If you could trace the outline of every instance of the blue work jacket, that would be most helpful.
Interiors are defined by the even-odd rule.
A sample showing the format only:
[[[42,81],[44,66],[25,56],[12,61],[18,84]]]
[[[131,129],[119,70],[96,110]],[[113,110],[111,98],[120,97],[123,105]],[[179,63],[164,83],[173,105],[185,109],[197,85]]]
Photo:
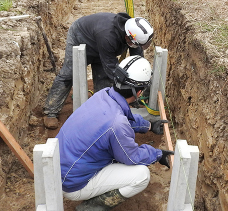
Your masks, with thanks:
[[[162,150],[153,148],[151,145],[143,144],[139,146],[135,141],[135,132],[144,133],[148,131],[150,123],[137,114],[132,114],[129,106],[125,98],[111,88],[105,88],[96,93],[83,104],[69,117],[61,128],[57,136],[56,136],[59,140],[62,185],[65,192],[73,192],[81,189],[86,186],[90,179],[106,166],[114,162],[118,162],[128,165],[149,165],[159,160],[162,155]]]

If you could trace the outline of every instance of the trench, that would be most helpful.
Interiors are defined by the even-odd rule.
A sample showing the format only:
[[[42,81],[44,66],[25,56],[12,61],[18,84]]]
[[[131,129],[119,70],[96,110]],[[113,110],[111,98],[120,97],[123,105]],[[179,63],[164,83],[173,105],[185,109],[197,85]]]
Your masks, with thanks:
[[[197,145],[200,150],[200,157],[195,204],[195,210],[226,210],[228,206],[227,183],[227,160],[228,148],[226,143],[227,131],[227,89],[222,75],[212,75],[208,73],[211,68],[210,58],[200,41],[196,39],[194,27],[181,12],[181,7],[173,1],[165,0],[143,1],[134,1],[136,15],[145,17],[150,21],[155,30],[154,43],[145,53],[145,57],[153,64],[153,58],[154,46],[159,46],[168,49],[168,59],[166,93],[167,105],[172,115],[168,117],[174,126],[171,130],[173,144],[175,147],[175,139],[186,139],[190,145]],[[0,94],[0,120],[5,124],[27,154],[32,160],[32,151],[35,144],[44,144],[48,137],[54,137],[59,130],[47,130],[43,124],[43,107],[49,89],[55,76],[42,35],[33,18],[27,20],[3,22],[3,28],[16,29],[16,31],[0,29],[2,35],[0,39],[2,46],[0,50],[1,67]],[[45,31],[54,54],[57,71],[61,68],[64,58],[65,41],[68,28],[73,21],[81,16],[101,11],[106,12],[125,11],[124,1],[99,1],[95,2],[88,0],[44,1],[28,1],[26,11],[35,17],[42,16],[42,25]],[[34,210],[34,198],[33,181],[2,140],[0,140],[0,210]],[[164,210],[168,199],[170,175],[169,171],[156,164],[149,167],[151,172],[151,181],[147,189],[137,196],[130,199],[114,210]],[[154,135],[146,136],[140,135],[136,137],[139,144],[153,142],[153,147],[165,148],[163,137]],[[59,117],[60,127],[72,112],[72,98],[70,94]],[[65,210],[74,210],[77,202],[64,201]],[[17,1],[17,8],[25,7],[23,2]],[[89,79],[89,88],[92,88],[92,81]],[[12,41],[18,42],[19,48]],[[221,90],[217,87],[226,87]]]

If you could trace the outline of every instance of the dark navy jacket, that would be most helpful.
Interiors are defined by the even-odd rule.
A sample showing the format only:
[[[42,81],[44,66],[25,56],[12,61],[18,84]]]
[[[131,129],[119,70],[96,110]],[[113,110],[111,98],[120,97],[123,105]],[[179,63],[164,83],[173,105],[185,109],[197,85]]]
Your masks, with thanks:
[[[125,40],[125,24],[127,20],[131,18],[127,13],[120,13],[116,14],[110,13],[98,13],[82,17],[73,23],[71,27],[72,27],[71,32],[73,33],[79,30],[83,35],[82,42],[86,44],[87,57],[93,56],[91,57],[99,57],[102,63],[103,68],[106,74],[112,79],[113,77],[113,72],[118,61],[117,56],[121,55],[125,50],[129,49],[130,55],[138,55],[143,56],[143,51],[141,47],[135,48],[129,48],[127,44]],[[77,33],[75,35],[77,38]]]
[[[139,146],[135,141],[135,132],[144,133],[148,131],[150,123],[137,114],[133,115],[126,100],[119,93],[115,92],[113,88],[105,88],[95,94],[90,98],[69,117],[61,128],[57,136],[56,136],[59,140],[61,170],[62,184],[64,192],[73,192],[81,189],[87,184],[89,180],[103,168],[113,162],[117,162],[129,165],[149,165],[159,160],[162,155],[162,150],[153,148],[151,145],[143,144]]]

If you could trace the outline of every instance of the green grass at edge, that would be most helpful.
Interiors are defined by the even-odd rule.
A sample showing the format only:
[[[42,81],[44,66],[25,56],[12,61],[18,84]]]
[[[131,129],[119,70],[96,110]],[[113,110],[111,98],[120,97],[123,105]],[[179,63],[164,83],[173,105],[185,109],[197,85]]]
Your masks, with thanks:
[[[13,2],[12,4],[13,0],[0,0],[0,11],[9,11],[9,10],[12,6]]]

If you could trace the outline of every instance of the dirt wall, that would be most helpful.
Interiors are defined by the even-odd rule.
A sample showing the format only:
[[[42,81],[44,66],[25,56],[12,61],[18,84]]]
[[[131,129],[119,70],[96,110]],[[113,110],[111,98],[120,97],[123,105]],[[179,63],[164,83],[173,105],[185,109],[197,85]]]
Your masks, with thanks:
[[[0,119],[8,128],[17,140],[21,140],[20,144],[24,143],[27,134],[27,130],[30,113],[32,109],[37,103],[44,81],[40,81],[39,77],[42,71],[43,62],[42,62],[44,51],[44,47],[40,41],[41,37],[39,34],[35,24],[31,20],[27,20],[26,23],[22,21],[18,22],[10,21],[8,23],[4,22],[0,23],[5,28],[1,29],[0,67],[1,71],[0,90]],[[2,142],[1,145],[4,150],[0,150],[1,160],[1,177],[5,177],[5,173],[8,172],[10,167],[11,167],[12,155],[6,146]],[[29,22],[29,27],[26,26]]]
[[[27,138],[29,124],[43,124],[35,119],[33,115],[33,110],[39,102],[43,107],[42,95],[46,95],[47,91],[51,85],[54,77],[55,77],[41,30],[37,27],[36,18],[41,16],[42,20],[41,24],[47,36],[49,43],[52,49],[52,40],[56,38],[57,30],[62,28],[56,28],[62,23],[69,13],[75,1],[64,1],[60,3],[60,1],[28,1],[15,1],[11,12],[0,11],[0,17],[16,16],[26,14],[32,15],[28,18],[19,20],[5,20],[1,22],[0,33],[1,33],[0,40],[1,45],[0,50],[0,120],[6,125],[10,132],[18,142],[22,148],[28,145],[29,140]],[[0,153],[0,196],[4,191],[7,172],[11,169],[14,157],[8,147],[7,147],[0,138],[0,144],[1,148]]]
[[[155,28],[155,45],[168,49],[168,65],[166,93],[177,135],[175,139],[186,139],[189,144],[198,146],[200,151],[200,158],[197,187],[197,192],[195,205],[196,209],[205,210],[228,210],[227,161],[228,148],[227,139],[228,135],[227,124],[228,108],[227,104],[228,92],[226,80],[228,72],[219,73],[213,70],[217,63],[212,63],[213,55],[208,52],[202,41],[196,38],[195,26],[182,14],[182,4],[175,3],[167,0],[155,0],[153,1],[147,0],[147,4],[150,20]]]

